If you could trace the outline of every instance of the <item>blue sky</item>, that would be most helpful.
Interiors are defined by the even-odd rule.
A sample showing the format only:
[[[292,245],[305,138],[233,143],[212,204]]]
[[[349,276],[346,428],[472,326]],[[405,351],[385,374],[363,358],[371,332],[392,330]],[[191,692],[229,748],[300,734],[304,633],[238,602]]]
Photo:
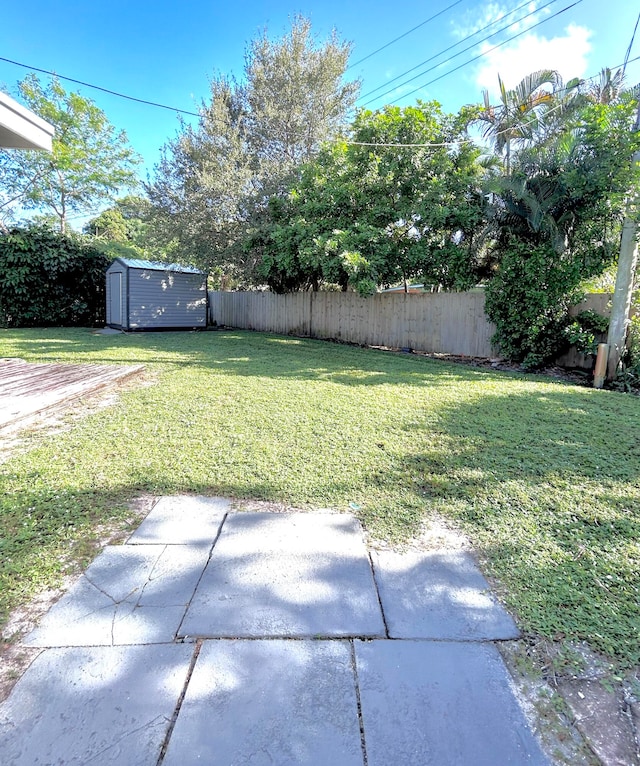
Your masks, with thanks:
[[[317,36],[325,37],[334,26],[342,38],[353,42],[352,66],[347,75],[362,78],[362,103],[373,109],[388,103],[410,105],[418,98],[439,100],[447,110],[454,111],[465,103],[480,102],[482,88],[495,88],[498,71],[511,86],[525,74],[539,68],[558,68],[565,77],[596,75],[603,66],[616,66],[623,61],[640,8],[631,0],[582,0],[556,17],[551,17],[577,0],[544,0],[499,0],[490,3],[473,0],[450,0],[398,0],[394,2],[375,0],[273,0],[267,4],[250,0],[235,3],[207,0],[177,3],[166,0],[96,0],[85,2],[34,0],[28,3],[5,3],[0,32],[0,56],[141,98],[194,112],[207,95],[209,78],[217,72],[242,76],[245,45],[266,26],[271,37],[281,37],[296,12],[308,17]],[[177,132],[178,122],[175,112],[141,105],[83,87],[62,83],[95,100],[116,127],[125,129],[133,148],[144,157],[143,176],[158,160],[160,147]],[[10,91],[28,71],[0,60],[0,88]],[[640,60],[627,66],[628,84],[640,83]],[[520,10],[471,39],[463,38],[520,6]],[[357,62],[424,21],[419,28],[364,61]],[[484,43],[481,38],[528,14],[532,14]],[[640,29],[630,57],[640,56]],[[519,37],[492,51],[488,49],[521,32]],[[424,61],[423,65],[399,80],[392,79]],[[474,46],[448,63],[443,61],[469,46]],[[404,79],[417,75],[416,79],[403,86]],[[457,43],[446,55],[440,52]],[[445,74],[464,63],[455,73]]]

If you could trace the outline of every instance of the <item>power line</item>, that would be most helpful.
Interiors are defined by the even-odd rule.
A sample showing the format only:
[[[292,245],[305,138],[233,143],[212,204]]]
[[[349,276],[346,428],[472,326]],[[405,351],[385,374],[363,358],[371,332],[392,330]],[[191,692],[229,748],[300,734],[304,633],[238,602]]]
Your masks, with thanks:
[[[454,7],[465,1],[466,0],[456,0],[456,1],[439,12],[410,29],[406,32],[397,37],[347,67],[345,71],[347,71],[372,57],[383,50],[387,48],[396,42],[402,39],[423,26],[432,21]]]
[[[439,147],[456,146],[467,143],[475,144],[475,139],[470,138],[449,142],[425,143],[406,144],[362,142],[352,141],[343,141],[344,144],[355,146],[364,146],[390,148],[420,148]],[[600,77],[600,73],[582,79],[580,85],[587,83],[590,81],[594,81]],[[559,109],[564,108],[564,104],[559,104],[546,111],[545,116]],[[633,63],[640,60],[640,55],[632,59],[630,59],[625,63]],[[497,131],[495,135],[498,136],[508,132],[509,128],[501,131]],[[610,68],[614,70],[623,66],[620,64]]]
[[[366,142],[344,141],[345,144],[355,146],[383,147],[394,148],[422,148],[441,147],[456,146],[462,143],[467,143],[472,142],[472,139],[461,139],[457,141],[433,143],[412,143],[408,144],[392,143],[378,143]]]
[[[575,2],[543,20],[533,25],[476,56],[453,69],[407,93],[401,95],[402,100],[403,99],[444,78],[473,62],[485,56],[501,47],[507,43],[512,41],[543,24],[558,16],[583,2],[583,0],[576,0]]]
[[[364,94],[358,99],[360,100],[380,90],[422,66],[454,49],[466,41],[485,31],[496,24],[525,7],[530,5],[530,0],[527,0],[516,8],[508,12],[481,28],[442,50],[432,56]],[[422,72],[411,79],[406,81],[403,85],[425,74],[438,66],[451,61],[458,56],[477,46],[515,24],[520,22],[558,0],[551,0],[544,7],[531,12],[519,19],[492,33],[482,40],[478,41],[459,52],[445,61]],[[380,98],[387,93],[381,95],[377,98]]]
[[[528,18],[538,13],[545,8],[559,0],[549,0],[545,5],[532,11],[531,11],[522,17],[502,27],[481,40],[478,41],[460,51],[444,61],[434,65],[397,86],[388,90],[372,99],[370,99],[361,105],[364,106],[383,97],[396,90],[397,88],[412,82],[420,77],[437,68],[452,61],[463,54],[494,37],[500,33],[510,28],[515,24],[519,23]],[[431,60],[438,57],[443,54],[456,47],[460,43],[455,43],[457,44],[452,45],[418,65],[399,76],[389,82],[392,82],[398,79],[408,73],[414,69]],[[554,15],[543,20],[537,24],[530,27],[522,32],[507,40],[500,44],[500,45],[504,44],[526,32],[547,21],[554,17]],[[363,98],[381,88],[386,86],[389,83],[385,83],[385,84],[366,94]],[[477,59],[470,59],[472,60],[462,65],[462,66],[466,66],[467,63],[470,63]],[[523,7],[522,5],[516,9],[512,12],[515,12]],[[574,5],[582,1],[583,0],[578,0]],[[496,48],[491,48],[487,53],[495,49]],[[525,5],[529,5],[528,1],[527,3],[522,4]],[[497,22],[492,22],[489,26]],[[566,8],[562,11],[560,13],[564,12]],[[454,69],[453,71],[458,71]],[[473,37],[474,35],[469,36]],[[486,29],[487,27],[483,28]]]
[[[20,67],[52,76],[67,81],[100,91],[122,98],[139,103],[169,110],[182,114],[198,117],[201,116],[197,113],[142,99],[134,97],[124,94],[99,86],[55,73],[55,72],[27,65],[1,56],[0,60]]]
[[[639,14],[635,25],[629,45],[626,52],[625,57],[624,63],[622,68],[623,74],[624,74],[632,48],[640,19],[640,14]]]

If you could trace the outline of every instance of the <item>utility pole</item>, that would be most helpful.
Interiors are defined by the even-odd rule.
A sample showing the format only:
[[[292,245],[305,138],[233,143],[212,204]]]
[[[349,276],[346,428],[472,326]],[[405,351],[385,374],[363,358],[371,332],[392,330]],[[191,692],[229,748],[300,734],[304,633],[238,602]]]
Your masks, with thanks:
[[[615,379],[620,358],[625,346],[633,289],[634,279],[638,258],[638,224],[637,220],[638,212],[638,193],[634,187],[630,192],[626,206],[625,218],[623,223],[616,281],[612,302],[611,314],[607,341],[609,354],[607,368],[607,381]],[[640,131],[640,101],[639,102],[633,132]],[[632,167],[640,162],[640,149],[632,155]]]

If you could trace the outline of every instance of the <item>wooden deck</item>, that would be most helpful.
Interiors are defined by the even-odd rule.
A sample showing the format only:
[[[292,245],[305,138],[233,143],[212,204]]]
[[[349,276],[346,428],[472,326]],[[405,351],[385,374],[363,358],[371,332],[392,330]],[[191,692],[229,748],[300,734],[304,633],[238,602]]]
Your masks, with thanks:
[[[0,359],[0,431],[22,425],[34,416],[49,410],[68,406],[79,397],[87,395],[114,384],[140,372],[144,369],[143,365],[128,366],[114,365],[29,363],[21,359]]]

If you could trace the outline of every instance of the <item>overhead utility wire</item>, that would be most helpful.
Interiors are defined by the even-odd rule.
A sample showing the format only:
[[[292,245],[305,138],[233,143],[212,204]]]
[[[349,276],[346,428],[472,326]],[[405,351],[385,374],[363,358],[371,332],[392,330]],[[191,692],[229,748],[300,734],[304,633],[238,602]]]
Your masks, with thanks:
[[[456,0],[456,1],[439,12],[410,29],[406,32],[397,37],[347,67],[345,71],[349,70],[372,57],[383,50],[387,48],[396,42],[402,39],[423,26],[432,21],[454,7],[465,1],[466,0]]]
[[[448,76],[479,59],[498,49],[507,43],[512,41],[543,24],[558,16],[583,2],[583,0],[577,0],[575,2],[543,20],[533,25],[478,55],[449,71],[430,81],[425,83],[411,91],[400,96],[403,99]]]
[[[394,148],[420,148],[439,147],[456,146],[462,143],[468,143],[473,141],[470,139],[462,139],[450,142],[428,143],[411,143],[407,144],[395,143],[382,143],[366,142],[344,141],[345,144],[355,146],[383,147]]]
[[[545,8],[559,1],[557,0],[550,0],[545,5],[538,9],[531,11],[522,17],[513,21],[488,35],[484,38],[472,44],[445,60],[433,65],[432,66],[400,84],[369,100],[363,103],[361,106],[365,106],[395,91],[399,87],[401,87],[419,78],[445,64],[449,63],[463,54],[489,40],[502,32],[532,16],[538,13]],[[440,56],[458,45],[460,43],[457,43],[440,52],[413,68],[414,69],[431,60]],[[514,37],[508,39],[504,42],[508,42],[523,33],[554,17],[555,16],[550,16],[537,24],[528,28]],[[380,86],[373,91],[371,91],[363,96],[364,97],[387,85],[389,83],[385,83],[384,85]],[[400,75],[389,82],[392,82],[405,75]],[[409,70],[403,74],[405,74],[414,70]],[[583,0],[577,0],[577,4]],[[516,11],[524,6],[520,6]],[[523,5],[529,5],[528,2]],[[490,49],[495,51],[495,48]],[[499,45],[505,44],[503,42]],[[476,60],[474,58],[470,61]],[[451,71],[456,71],[455,69]]]
[[[197,117],[201,117],[203,115],[197,113],[146,100],[141,99],[124,94],[82,81],[72,78],[57,74],[56,72],[35,67],[0,56],[0,60],[20,67],[52,76],[91,88],[119,97],[139,103],[169,110],[179,113]],[[423,85],[407,94],[403,94],[402,98],[412,94],[421,89],[441,79],[467,65],[507,43],[547,21],[557,16],[582,2],[584,0],[578,0],[571,5],[565,8],[553,15],[532,26],[497,45],[473,58],[463,64],[433,80]],[[483,31],[507,16],[523,7],[522,5],[513,11],[501,17],[497,20],[465,38],[458,43],[455,44],[435,55],[438,56],[457,46],[461,42]],[[627,51],[627,56],[624,63],[618,66],[626,67],[628,63],[632,63],[640,59],[640,56],[633,59],[628,59],[634,39],[637,28],[640,21],[640,15],[639,15],[629,47]],[[482,40],[469,47],[471,48],[475,47],[488,39],[503,30],[499,30],[495,33]],[[369,103],[380,98],[397,89],[400,85],[366,103]],[[428,59],[402,74],[406,74],[412,71],[419,66],[431,60],[432,59]],[[418,77],[433,69],[453,59],[450,59],[427,70],[419,75]],[[554,2],[558,0],[550,0],[550,3],[537,10],[541,10]],[[377,88],[364,95],[367,95],[373,93],[381,88]],[[404,85],[411,81],[410,79],[401,85]],[[528,16],[525,16],[517,21],[521,21]],[[529,5],[529,0],[525,3],[523,5]],[[395,80],[404,75],[399,75]],[[414,30],[408,30],[410,31],[404,34],[407,34]],[[511,24],[506,26],[505,28],[513,25]],[[470,49],[468,48],[460,53]],[[393,82],[394,80],[388,81]]]
[[[34,71],[53,76],[59,79],[67,81],[123,98],[132,101],[192,116],[198,117],[201,116],[197,113],[142,99],[137,98],[82,81],[69,77],[58,74],[55,72],[31,66],[0,56],[0,60],[21,67]]]
[[[347,140],[343,142],[348,145],[393,148],[424,148],[437,147],[456,146],[467,143],[475,143],[477,139],[468,138],[450,142],[404,144],[396,143],[380,143],[351,141]],[[581,84],[596,80],[600,77],[600,73],[596,74],[581,80]],[[555,111],[564,107],[564,104],[560,104],[545,111],[545,116]],[[640,60],[640,55],[627,61],[627,63],[633,63]],[[509,129],[505,129],[494,134],[497,136],[507,133]],[[624,65],[620,64],[610,68],[613,69],[618,69]]]
[[[481,28],[435,54],[377,87],[363,94],[359,99],[360,100],[369,96],[417,69],[469,40],[525,7],[530,5],[531,0],[527,0],[516,8],[508,12]],[[446,63],[456,57],[487,40],[512,25],[521,21],[532,14],[530,13],[517,20],[468,47],[454,56],[441,63]],[[418,78],[435,67],[433,67],[415,76]],[[559,0],[550,0],[549,5]],[[534,13],[541,9],[537,9]],[[404,84],[412,80],[408,80]]]
[[[640,14],[639,14],[635,25],[629,45],[626,52],[625,57],[624,64],[622,68],[624,74],[633,45],[640,20]]]

